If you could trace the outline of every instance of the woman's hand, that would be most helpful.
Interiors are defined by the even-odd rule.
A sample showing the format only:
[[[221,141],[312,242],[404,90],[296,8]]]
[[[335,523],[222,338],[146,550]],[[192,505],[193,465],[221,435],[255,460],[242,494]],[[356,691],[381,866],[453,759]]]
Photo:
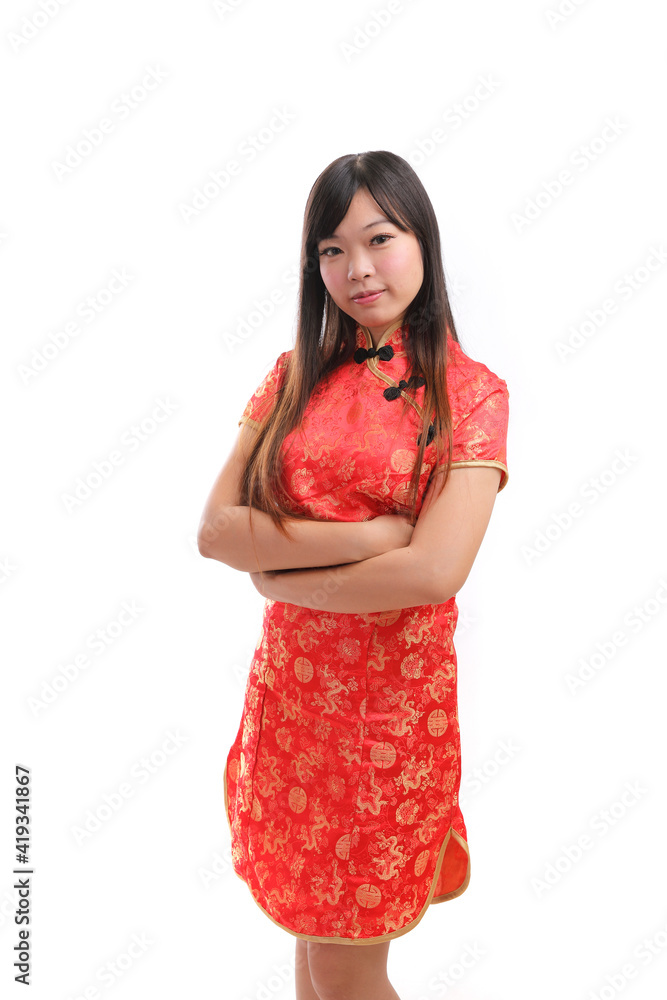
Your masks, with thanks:
[[[410,522],[408,515],[394,514],[384,514],[363,523],[370,534],[374,551],[371,555],[380,555],[391,550],[404,547],[410,544],[414,526]]]
[[[409,515],[395,514],[385,514],[363,522],[357,522],[356,526],[363,530],[367,543],[367,553],[363,558],[372,558],[394,549],[409,546],[415,526],[410,523]],[[249,575],[254,586],[262,597],[281,601],[285,595],[280,587],[281,579],[287,579],[291,574],[308,572],[307,568],[295,570],[291,569],[258,572],[250,571]],[[331,567],[318,567],[318,569],[333,569],[342,564],[335,564]]]
[[[281,599],[275,596],[276,592],[276,583],[279,587],[280,580],[290,575],[290,574],[304,572],[300,569],[286,569],[282,570],[265,571],[262,573],[253,571],[248,573],[252,582],[259,594],[265,598],[276,599]]]

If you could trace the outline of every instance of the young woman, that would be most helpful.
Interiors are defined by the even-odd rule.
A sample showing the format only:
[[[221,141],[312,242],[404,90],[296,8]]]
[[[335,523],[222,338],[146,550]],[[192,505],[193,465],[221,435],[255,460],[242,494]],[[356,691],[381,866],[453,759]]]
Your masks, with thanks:
[[[454,634],[458,615],[455,595],[464,584],[485,534],[497,493],[507,484],[506,445],[509,395],[505,381],[463,352],[447,298],[437,221],[428,195],[407,161],[388,151],[340,156],[321,173],[310,192],[303,224],[298,326],[294,348],[281,353],[243,411],[238,440],[210,493],[199,528],[199,552],[249,574],[265,601],[262,627],[250,669],[240,727],[226,761],[223,782],[235,870],[267,917],[296,937],[297,1000],[392,1000],[398,998],[385,973],[389,942],[417,926],[430,904],[453,899],[466,889],[471,874],[466,829],[458,802],[461,769]]]

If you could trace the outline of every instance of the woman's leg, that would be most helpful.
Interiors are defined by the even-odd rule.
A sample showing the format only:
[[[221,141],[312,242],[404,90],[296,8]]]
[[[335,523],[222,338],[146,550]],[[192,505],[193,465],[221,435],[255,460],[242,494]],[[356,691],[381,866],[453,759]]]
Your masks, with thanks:
[[[313,987],[309,971],[308,956],[308,941],[304,939],[296,938],[295,971],[296,1000],[320,1000]]]
[[[308,966],[315,999],[324,1000],[401,1000],[388,979],[386,967],[390,941],[372,945],[348,945],[323,943],[307,941]]]

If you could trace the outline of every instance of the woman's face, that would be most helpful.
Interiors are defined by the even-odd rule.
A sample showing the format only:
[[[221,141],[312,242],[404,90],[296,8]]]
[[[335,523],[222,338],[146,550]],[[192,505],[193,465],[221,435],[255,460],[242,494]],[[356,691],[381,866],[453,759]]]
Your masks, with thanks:
[[[423,282],[423,264],[419,243],[414,233],[402,231],[389,221],[366,189],[360,187],[353,197],[345,216],[331,236],[320,241],[317,247],[322,279],[332,299],[341,310],[369,329],[376,345],[385,331],[399,324]]]

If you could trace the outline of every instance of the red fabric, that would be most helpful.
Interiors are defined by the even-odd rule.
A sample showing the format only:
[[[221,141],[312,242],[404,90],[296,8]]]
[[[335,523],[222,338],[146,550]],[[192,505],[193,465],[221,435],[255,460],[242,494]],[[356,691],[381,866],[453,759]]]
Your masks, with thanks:
[[[470,872],[466,827],[458,803],[461,763],[457,702],[457,660],[453,640],[458,614],[455,597],[446,603],[364,614],[336,613],[266,600],[262,627],[250,668],[240,726],[224,767],[225,805],[231,833],[233,867],[267,915],[296,937],[344,943],[374,943],[401,935],[416,925],[430,903],[456,897],[467,888]],[[396,501],[405,503],[422,420],[411,406],[400,421],[402,399],[386,400],[383,390],[403,378],[407,365],[399,328],[387,332],[379,343],[393,346],[394,357],[347,362],[315,388],[300,427],[287,436],[283,446],[283,482],[294,507],[322,520],[363,520],[397,510]],[[453,465],[471,462],[501,466],[500,490],[507,483],[506,448],[509,396],[506,383],[481,363],[469,358],[449,337],[448,388],[454,423]],[[291,350],[280,356],[246,406],[241,419],[259,423],[269,411]],[[418,513],[435,457],[435,442],[426,449],[420,481]],[[357,326],[357,346],[372,348],[369,332]],[[420,404],[425,388],[406,390]]]

